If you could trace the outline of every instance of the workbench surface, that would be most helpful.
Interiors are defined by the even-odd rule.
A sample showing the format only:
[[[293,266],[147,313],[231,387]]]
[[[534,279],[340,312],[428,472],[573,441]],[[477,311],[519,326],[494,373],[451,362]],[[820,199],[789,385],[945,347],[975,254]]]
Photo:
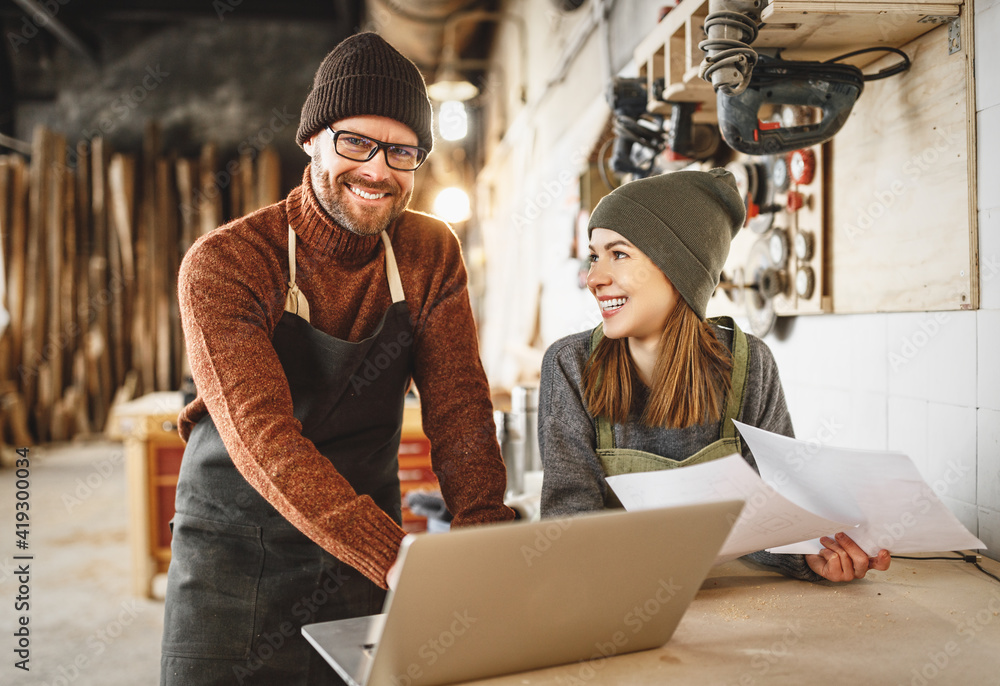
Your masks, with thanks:
[[[795,685],[811,683],[861,683],[881,686],[1000,685],[1000,584],[966,562],[894,559],[888,572],[870,572],[866,579],[846,584],[815,584],[791,580],[739,559],[712,569],[670,642],[662,648],[474,682],[479,686],[660,686],[664,684],[695,684],[707,686]],[[1000,577],[1000,563],[983,557],[981,566]]]

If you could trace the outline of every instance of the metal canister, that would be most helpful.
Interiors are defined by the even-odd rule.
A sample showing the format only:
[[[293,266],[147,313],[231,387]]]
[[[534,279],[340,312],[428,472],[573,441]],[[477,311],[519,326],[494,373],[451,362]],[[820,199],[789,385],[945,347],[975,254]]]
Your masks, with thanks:
[[[518,386],[513,389],[511,397],[511,410],[503,415],[503,427],[501,444],[503,456],[507,467],[508,495],[515,496],[524,493],[524,472],[540,470],[541,466],[538,445],[537,417],[538,399],[538,388],[529,386]],[[498,436],[501,434],[498,421]]]

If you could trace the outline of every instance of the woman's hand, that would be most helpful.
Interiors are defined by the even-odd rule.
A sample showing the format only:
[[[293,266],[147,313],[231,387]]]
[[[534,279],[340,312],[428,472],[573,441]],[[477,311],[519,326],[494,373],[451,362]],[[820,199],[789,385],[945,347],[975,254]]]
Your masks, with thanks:
[[[836,582],[850,581],[861,578],[871,569],[882,571],[888,570],[891,560],[889,550],[881,549],[877,556],[870,558],[844,531],[836,534],[835,538],[824,537],[819,540],[826,547],[818,554],[805,556],[806,562],[813,571],[828,580]]]

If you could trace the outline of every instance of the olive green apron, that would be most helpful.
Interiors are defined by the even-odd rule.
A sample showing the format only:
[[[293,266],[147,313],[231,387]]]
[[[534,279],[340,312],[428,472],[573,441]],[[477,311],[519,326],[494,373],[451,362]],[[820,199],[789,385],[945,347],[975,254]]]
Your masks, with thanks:
[[[730,317],[721,317],[708,320],[718,325],[733,330],[733,365],[731,371],[731,390],[727,397],[725,412],[722,418],[719,438],[692,455],[682,460],[676,460],[645,451],[620,448],[616,448],[612,423],[606,416],[596,417],[597,453],[606,476],[652,471],[693,465],[741,453],[741,441],[732,420],[738,419],[741,410],[748,371],[749,352],[746,336]],[[591,353],[603,336],[603,325],[598,325],[592,333],[590,347]],[[606,506],[611,507],[621,507],[620,502],[609,488]]]

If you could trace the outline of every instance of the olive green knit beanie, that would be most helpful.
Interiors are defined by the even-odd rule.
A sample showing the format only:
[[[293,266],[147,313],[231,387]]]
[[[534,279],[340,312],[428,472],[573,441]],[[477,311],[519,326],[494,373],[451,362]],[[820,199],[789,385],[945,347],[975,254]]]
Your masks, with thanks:
[[[418,137],[418,145],[429,151],[433,148],[432,110],[423,78],[415,64],[400,53],[376,33],[366,32],[348,37],[336,46],[325,58],[316,72],[312,89],[303,106],[296,141],[300,146],[323,127],[338,120],[354,116],[371,115],[382,116],[397,120],[412,129]]]
[[[596,228],[610,229],[622,235],[651,259],[669,279],[700,319],[705,319],[708,300],[716,288],[733,239],[745,221],[745,205],[731,173],[719,168],[708,171],[681,171],[659,175],[626,183],[602,199],[592,213],[589,221],[588,235]]]

